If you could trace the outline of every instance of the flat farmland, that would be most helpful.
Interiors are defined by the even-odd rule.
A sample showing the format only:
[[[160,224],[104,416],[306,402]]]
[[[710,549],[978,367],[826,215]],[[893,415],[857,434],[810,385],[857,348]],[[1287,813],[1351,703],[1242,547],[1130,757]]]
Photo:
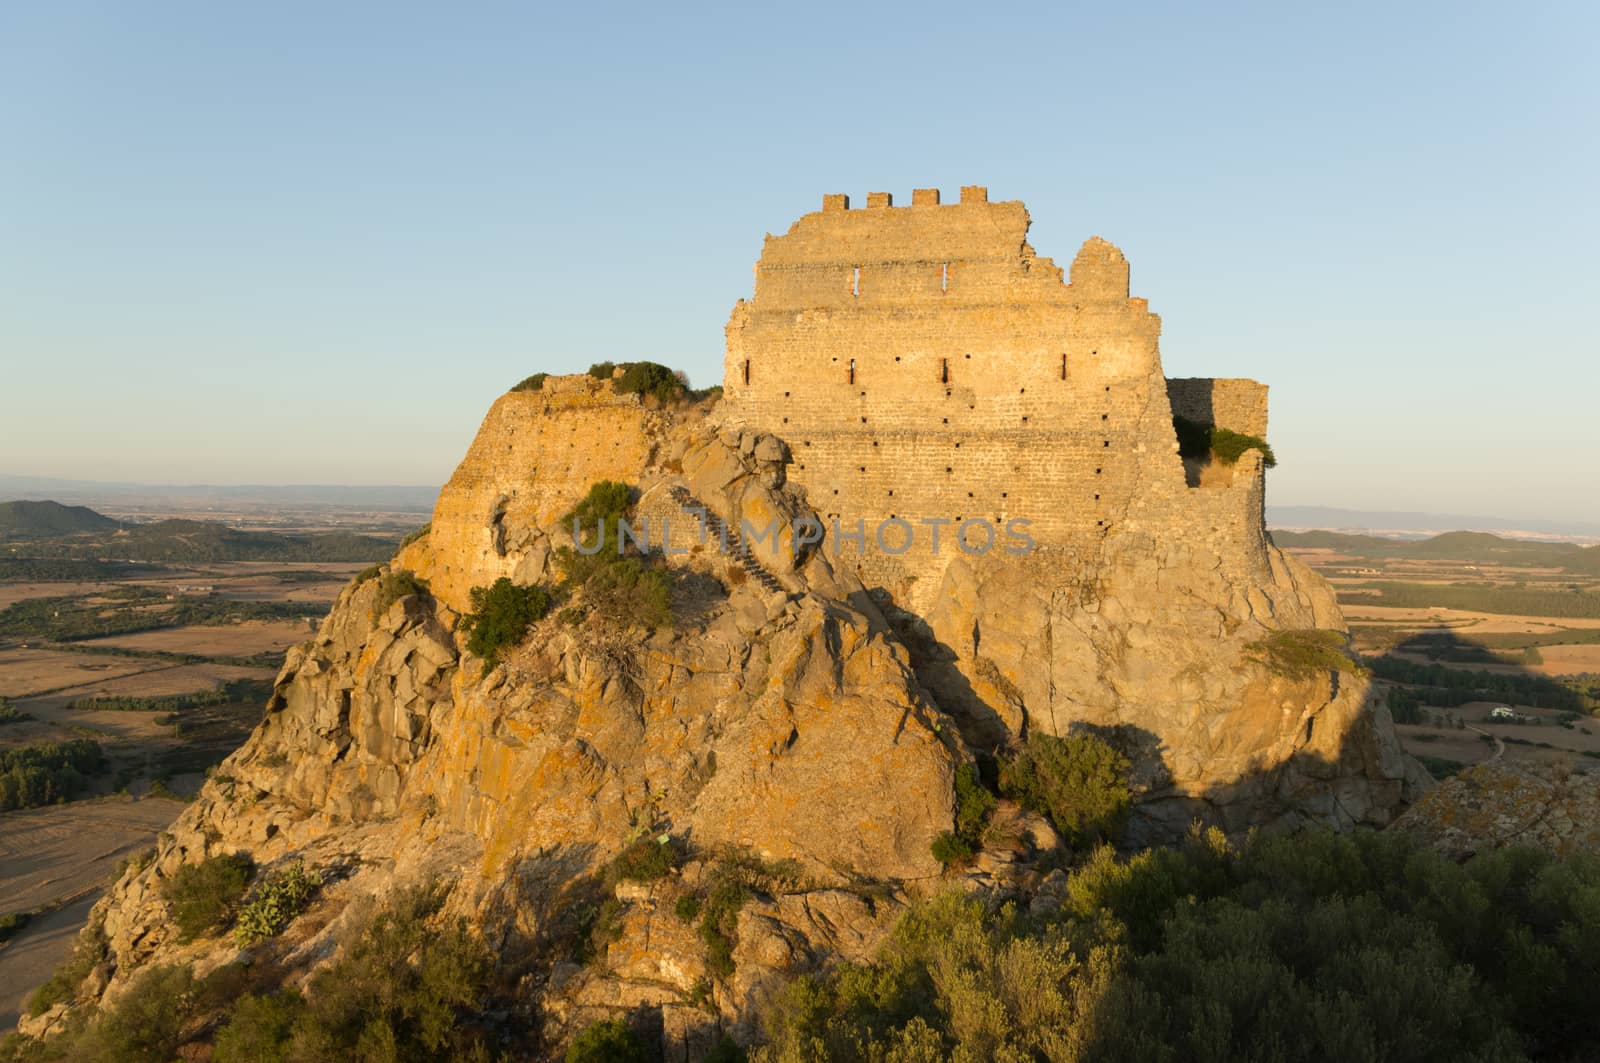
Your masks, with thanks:
[[[120,862],[153,846],[157,834],[168,827],[185,806],[179,800],[108,798],[8,813],[0,817],[0,912],[30,912],[32,917],[23,932],[0,948],[0,1029],[14,1023],[30,992],[70,955],[78,930]]]
[[[164,653],[215,656],[247,657],[266,652],[280,653],[314,633],[315,625],[304,620],[247,620],[228,625],[196,625],[159,629],[84,641],[80,645],[92,648],[103,647]]]
[[[30,646],[0,649],[0,696],[13,700],[48,691],[103,682],[139,673],[150,668],[150,661],[134,658],[65,652]]]
[[[1500,739],[1509,761],[1600,760],[1600,612],[1594,575],[1545,560],[1563,548],[1485,536],[1455,535],[1428,543],[1342,537],[1352,548],[1287,548],[1328,578],[1337,593],[1357,651],[1382,679],[1403,745],[1439,775],[1495,755],[1495,742],[1467,728],[1476,728]],[[1397,557],[1390,554],[1437,549],[1442,541],[1474,557]],[[1487,714],[1496,705],[1510,706],[1524,718],[1518,722],[1494,721]]]

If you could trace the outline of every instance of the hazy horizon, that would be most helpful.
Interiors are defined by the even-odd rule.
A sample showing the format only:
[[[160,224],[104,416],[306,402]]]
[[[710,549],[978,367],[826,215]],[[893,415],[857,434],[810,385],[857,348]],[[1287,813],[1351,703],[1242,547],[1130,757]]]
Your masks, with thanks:
[[[723,327],[735,300],[748,295],[762,236],[819,207],[821,195],[986,184],[993,199],[1026,202],[1036,251],[1064,263],[1091,233],[1118,243],[1132,263],[1132,290],[1163,318],[1162,358],[1167,376],[1251,376],[1271,386],[1269,503],[1600,522],[1600,492],[1580,488],[1600,448],[1591,324],[1600,218],[1589,187],[1600,150],[1594,11],[1573,3],[1520,9],[1445,7],[1059,9],[899,9],[878,23],[850,7],[712,13],[648,7],[604,20],[582,11],[490,7],[466,16],[406,5],[219,9],[187,2],[149,10],[71,3],[0,12],[0,123],[13,163],[1,172],[0,333],[9,401],[0,426],[0,473],[84,480],[206,484],[440,484],[449,476],[492,400],[534,370],[578,372],[594,361],[646,358],[684,368],[698,385],[720,380]]]

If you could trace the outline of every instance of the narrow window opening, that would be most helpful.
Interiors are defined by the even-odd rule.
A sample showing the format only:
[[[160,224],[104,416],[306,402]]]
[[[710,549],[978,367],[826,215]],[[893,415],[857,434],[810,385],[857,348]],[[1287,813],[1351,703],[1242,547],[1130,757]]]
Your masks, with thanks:
[[[948,262],[941,264],[941,292],[948,292],[948,283],[949,265]]]
[[[849,361],[848,382],[853,385],[855,383],[856,367],[856,362],[854,358]]]
[[[948,384],[949,380],[948,359],[941,358],[941,367],[940,382],[943,384]]]
[[[852,287],[852,295],[858,297],[860,290],[860,281],[861,269],[859,266],[853,268]]]
[[[1060,371],[1060,379],[1065,380],[1067,379],[1067,356],[1064,352],[1061,356]]]
[[[1103,440],[1103,447],[1109,448],[1110,440]]]
[[[750,383],[750,359],[745,359],[743,363],[743,383],[747,385]]]

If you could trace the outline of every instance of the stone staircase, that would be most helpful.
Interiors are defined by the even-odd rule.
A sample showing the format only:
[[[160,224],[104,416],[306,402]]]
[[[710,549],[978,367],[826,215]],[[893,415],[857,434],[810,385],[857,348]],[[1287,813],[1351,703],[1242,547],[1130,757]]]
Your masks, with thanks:
[[[681,485],[673,485],[668,492],[669,496],[680,509],[697,520],[708,538],[726,544],[738,565],[768,593],[788,593],[778,579],[755,558],[737,530],[731,527]]]

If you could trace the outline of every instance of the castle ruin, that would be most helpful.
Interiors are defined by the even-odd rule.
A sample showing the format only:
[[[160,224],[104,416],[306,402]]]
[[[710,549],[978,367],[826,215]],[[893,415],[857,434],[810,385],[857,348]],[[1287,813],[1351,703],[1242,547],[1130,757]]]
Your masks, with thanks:
[[[768,235],[755,271],[754,297],[736,304],[727,327],[723,404],[727,423],[761,428],[784,437],[794,452],[788,473],[827,522],[838,520],[846,533],[898,517],[917,527],[912,549],[898,556],[835,533],[833,545],[866,582],[900,596],[922,575],[936,576],[945,563],[932,550],[930,521],[950,521],[941,553],[954,554],[953,537],[961,522],[978,517],[998,528],[1019,517],[1039,546],[1080,558],[1096,556],[1107,537],[1130,532],[1207,544],[1240,576],[1265,572],[1262,454],[1252,449],[1233,467],[1203,468],[1180,459],[1172,414],[1265,438],[1267,387],[1250,380],[1164,378],[1158,346],[1161,319],[1129,293],[1129,265],[1117,247],[1095,236],[1084,243],[1067,273],[1027,243],[1029,216],[1022,202],[989,202],[986,188],[971,186],[951,205],[934,189],[915,190],[910,206],[895,206],[889,193],[869,193],[865,209],[852,209],[845,195],[824,195],[821,211],[804,215],[783,236]]]

